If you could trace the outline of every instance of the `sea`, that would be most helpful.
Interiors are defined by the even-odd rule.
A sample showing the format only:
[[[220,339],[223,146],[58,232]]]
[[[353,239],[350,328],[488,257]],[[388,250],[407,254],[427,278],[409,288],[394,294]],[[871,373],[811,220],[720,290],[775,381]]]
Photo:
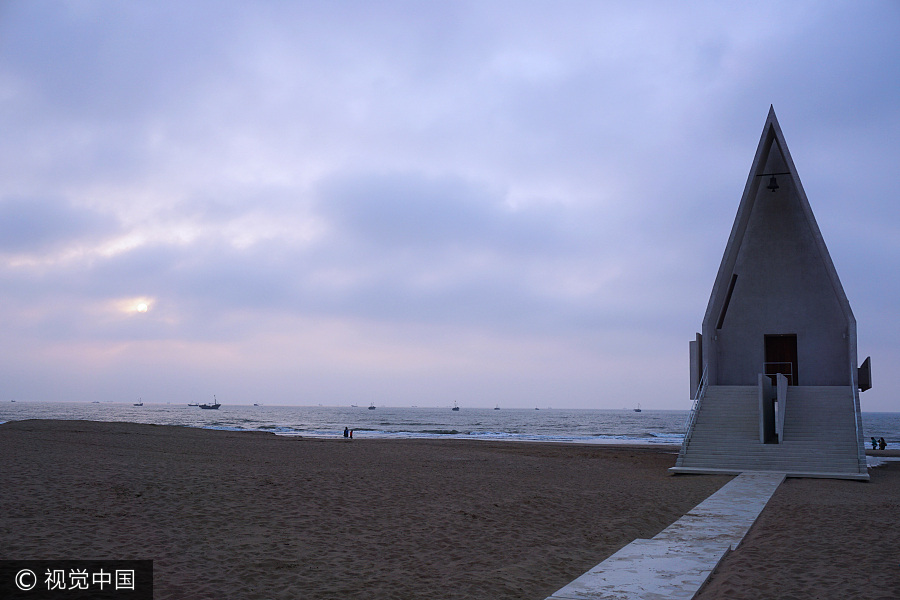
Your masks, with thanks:
[[[643,410],[637,413],[632,409],[607,410],[591,409],[499,409],[482,408],[418,407],[316,406],[222,405],[218,410],[206,410],[183,404],[145,404],[141,406],[125,403],[100,402],[84,403],[74,402],[9,401],[0,403],[0,422],[30,419],[86,420],[171,425],[235,431],[263,431],[285,436],[324,437],[341,437],[345,427],[354,430],[354,438],[395,438],[468,439],[619,444],[681,444],[689,410]],[[863,412],[864,439],[884,437],[890,449],[900,447],[900,413]]]

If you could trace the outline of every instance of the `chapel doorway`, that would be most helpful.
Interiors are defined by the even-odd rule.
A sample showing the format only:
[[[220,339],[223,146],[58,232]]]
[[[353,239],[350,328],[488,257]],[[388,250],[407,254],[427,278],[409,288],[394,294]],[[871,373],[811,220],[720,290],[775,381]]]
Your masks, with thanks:
[[[764,373],[770,377],[775,385],[777,374],[782,374],[788,379],[788,385],[798,385],[797,334],[765,334],[765,348]]]

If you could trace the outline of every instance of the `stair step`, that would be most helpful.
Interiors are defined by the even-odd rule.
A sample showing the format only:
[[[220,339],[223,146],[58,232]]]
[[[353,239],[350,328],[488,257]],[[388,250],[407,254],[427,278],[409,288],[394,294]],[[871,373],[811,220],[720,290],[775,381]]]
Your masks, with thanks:
[[[759,442],[759,394],[757,386],[709,386],[695,418],[689,438],[678,459],[678,466],[712,468],[777,470],[818,473],[866,473],[865,459],[861,459],[853,408],[854,397],[849,387],[789,387],[785,402],[784,427],[781,444],[763,444]]]

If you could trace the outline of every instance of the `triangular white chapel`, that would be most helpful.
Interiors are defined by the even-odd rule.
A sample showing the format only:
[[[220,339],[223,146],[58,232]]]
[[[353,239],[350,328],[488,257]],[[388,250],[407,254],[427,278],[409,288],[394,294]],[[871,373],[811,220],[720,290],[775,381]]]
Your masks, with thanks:
[[[684,442],[673,473],[734,473],[746,471],[781,471],[793,476],[868,479],[860,414],[859,391],[871,387],[869,358],[858,368],[856,322],[805,193],[773,108],[770,108],[702,324],[702,331],[690,345],[691,385],[695,401]]]

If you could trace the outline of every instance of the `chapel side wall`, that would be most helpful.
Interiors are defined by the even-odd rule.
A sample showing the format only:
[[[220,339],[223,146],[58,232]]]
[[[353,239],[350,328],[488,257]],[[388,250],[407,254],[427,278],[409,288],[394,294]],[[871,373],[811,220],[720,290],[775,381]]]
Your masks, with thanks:
[[[702,335],[697,333],[695,339],[689,343],[690,385],[690,398],[694,399],[698,391],[703,370],[702,349]]]

